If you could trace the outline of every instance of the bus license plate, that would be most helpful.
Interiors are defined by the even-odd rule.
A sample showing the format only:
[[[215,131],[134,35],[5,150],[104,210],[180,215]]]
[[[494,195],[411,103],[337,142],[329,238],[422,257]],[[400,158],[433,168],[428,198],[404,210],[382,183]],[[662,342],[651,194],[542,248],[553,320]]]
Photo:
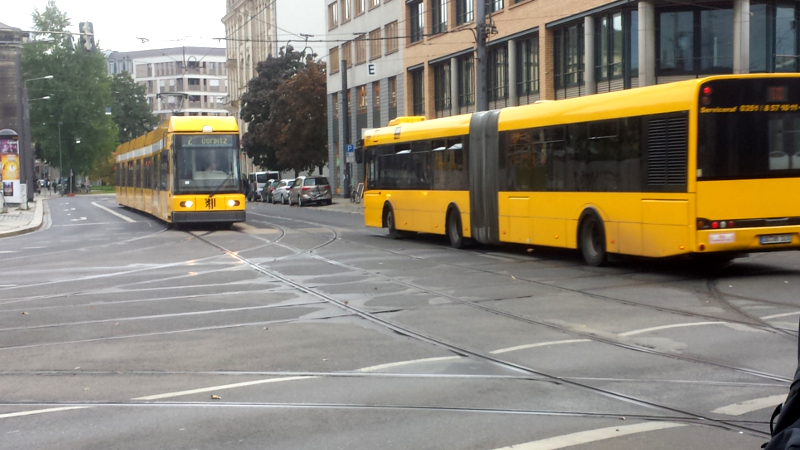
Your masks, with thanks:
[[[792,234],[776,234],[774,235],[764,235],[760,236],[760,245],[781,244],[792,243]]]

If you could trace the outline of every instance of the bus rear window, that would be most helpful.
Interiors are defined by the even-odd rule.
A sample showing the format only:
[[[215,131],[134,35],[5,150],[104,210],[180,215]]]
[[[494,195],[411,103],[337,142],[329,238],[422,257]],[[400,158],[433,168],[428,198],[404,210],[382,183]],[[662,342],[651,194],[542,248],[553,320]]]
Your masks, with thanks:
[[[700,90],[698,130],[697,165],[697,176],[698,180],[771,178],[780,177],[800,177],[800,79],[761,79],[757,80],[717,80],[704,84]]]

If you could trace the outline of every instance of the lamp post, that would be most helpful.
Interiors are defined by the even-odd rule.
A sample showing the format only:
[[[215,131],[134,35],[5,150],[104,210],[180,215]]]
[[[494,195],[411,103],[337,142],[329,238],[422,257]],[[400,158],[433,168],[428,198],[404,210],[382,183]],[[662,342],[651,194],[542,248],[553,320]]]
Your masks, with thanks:
[[[61,149],[61,128],[62,122],[59,121],[58,123],[59,157],[60,161],[59,166],[59,180],[58,187],[60,192],[63,196],[63,191],[62,186],[63,178],[62,174],[63,166],[63,161]]]
[[[29,100],[27,87],[29,82],[37,80],[54,79],[53,75],[49,75],[41,77],[33,78],[24,80],[23,85],[23,101],[24,107],[22,125],[23,123],[23,131],[22,136],[23,144],[20,150],[20,162],[25,164],[20,166],[22,176],[20,183],[25,183],[28,188],[26,202],[32,200],[35,189],[31,182],[34,177],[35,156],[31,146],[30,119],[29,101],[49,99],[50,96]],[[33,180],[34,184],[37,181]]]

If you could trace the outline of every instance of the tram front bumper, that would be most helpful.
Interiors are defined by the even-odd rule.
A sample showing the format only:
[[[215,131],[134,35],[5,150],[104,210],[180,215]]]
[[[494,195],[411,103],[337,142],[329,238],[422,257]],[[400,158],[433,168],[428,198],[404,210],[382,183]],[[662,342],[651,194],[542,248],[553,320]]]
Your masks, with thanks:
[[[173,212],[172,215],[172,223],[223,223],[244,222],[246,219],[246,212],[242,210],[243,211],[203,211]]]

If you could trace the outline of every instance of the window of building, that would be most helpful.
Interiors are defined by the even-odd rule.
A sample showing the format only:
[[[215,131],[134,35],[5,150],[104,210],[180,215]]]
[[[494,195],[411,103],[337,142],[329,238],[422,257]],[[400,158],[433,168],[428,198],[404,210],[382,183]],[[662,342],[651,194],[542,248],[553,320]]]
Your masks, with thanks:
[[[339,47],[335,47],[329,50],[329,61],[330,73],[335,73],[339,72],[340,68]]]
[[[345,23],[351,20],[350,0],[339,0],[340,5],[340,9],[341,23]]]
[[[381,29],[377,28],[369,33],[370,55],[370,60],[373,60],[382,57],[382,48]]]
[[[489,49],[489,55],[488,92],[489,102],[495,102],[494,107],[508,106],[509,79],[508,74],[508,47],[504,44]]]
[[[409,11],[409,39],[411,43],[417,42],[422,40],[424,32],[424,4],[422,0],[415,0],[415,2],[408,5]]]
[[[491,0],[490,4],[490,8],[491,12],[496,12],[502,10],[504,7],[504,0]]]
[[[352,67],[352,41],[344,43],[341,47],[341,52],[342,54],[341,59],[346,61],[347,68]]]
[[[470,22],[474,20],[474,7],[473,0],[456,0],[456,25],[461,25]]]
[[[381,126],[381,122],[380,118],[381,112],[381,100],[380,96],[381,92],[380,86],[380,82],[373,82],[372,85],[373,93],[372,97],[373,117],[373,128],[377,128]]]
[[[366,9],[366,0],[354,0],[355,2],[355,15],[358,16],[365,13]]]
[[[432,0],[432,15],[431,19],[432,23],[431,29],[431,33],[434,34],[442,33],[447,31],[447,20],[448,0]]]
[[[399,22],[395,21],[390,23],[385,26],[386,53],[387,54],[398,51],[399,44],[398,39],[398,23]]]
[[[555,85],[556,89],[562,89],[579,85],[583,83],[584,59],[584,30],[583,21],[571,26],[555,30],[554,35],[554,53],[555,51],[554,71]]]
[[[337,3],[335,2],[328,5],[328,9],[329,29],[337,28],[338,24],[338,10]]]
[[[389,77],[388,80],[388,120],[391,120],[397,117],[397,77]]]
[[[622,13],[618,12],[610,15],[600,17],[596,19],[596,34],[595,41],[597,46],[596,53],[596,60],[597,64],[596,76],[598,81],[622,77],[623,73],[623,52],[624,38],[622,18]]]
[[[372,9],[376,7],[380,6],[380,0],[370,0],[370,9]]]
[[[475,99],[475,82],[474,59],[472,54],[458,59],[457,63],[458,71],[458,103],[459,113],[464,113],[474,111]]]
[[[333,110],[333,119],[339,119],[339,93],[333,93],[331,97],[332,106]]]
[[[412,111],[415,116],[425,116],[424,77],[424,68],[421,68],[410,72],[412,89]]]
[[[365,114],[367,111],[368,102],[367,101],[367,89],[366,85],[361,85],[356,88],[357,90],[358,105],[357,114]]]
[[[660,12],[657,19],[658,31],[658,75],[692,75],[726,73],[731,73],[733,68],[733,34],[732,30],[733,12],[730,5],[728,7],[720,6],[712,9],[695,7],[688,7],[677,10],[669,10]],[[794,21],[794,13],[792,8],[791,20]]]
[[[355,54],[356,64],[362,64],[366,62],[367,56],[367,48],[366,35],[362,34],[355,39]]]
[[[451,73],[449,61],[445,63],[433,66],[434,82],[434,100],[436,117],[443,117],[451,115]]]
[[[782,2],[775,4],[768,2],[761,3],[751,2],[750,9],[750,72],[797,72],[799,67],[798,62],[800,31],[795,18],[800,14],[800,8],[793,2]]]
[[[539,43],[538,36],[534,36],[517,41],[517,66],[518,74],[517,78],[518,88],[518,94],[520,99],[525,98],[525,102],[519,101],[520,105],[530,103],[538,99],[539,87]]]

